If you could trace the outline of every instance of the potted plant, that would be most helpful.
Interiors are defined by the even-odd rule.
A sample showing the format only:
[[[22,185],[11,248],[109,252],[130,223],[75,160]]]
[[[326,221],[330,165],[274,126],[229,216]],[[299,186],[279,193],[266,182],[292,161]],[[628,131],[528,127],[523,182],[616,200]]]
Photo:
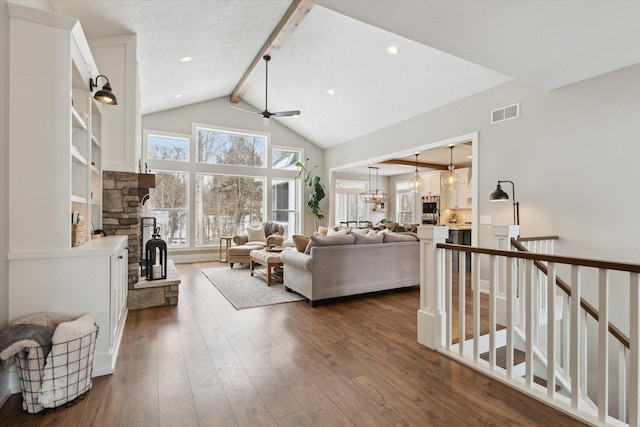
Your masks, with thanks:
[[[322,220],[325,216],[321,213],[320,204],[321,200],[325,197],[325,189],[320,177],[312,173],[317,167],[317,165],[309,170],[306,165],[309,159],[307,158],[304,163],[300,162],[295,163],[298,170],[298,177],[302,176],[306,188],[310,189],[310,193],[307,202],[308,211],[314,216],[314,223],[316,230],[318,227],[317,220]]]

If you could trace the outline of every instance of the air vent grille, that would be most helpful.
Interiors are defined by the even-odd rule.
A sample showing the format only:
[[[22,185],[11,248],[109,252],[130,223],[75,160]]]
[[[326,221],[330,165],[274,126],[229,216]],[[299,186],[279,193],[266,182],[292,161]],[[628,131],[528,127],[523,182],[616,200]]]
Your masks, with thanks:
[[[491,113],[491,122],[492,124],[511,119],[518,118],[519,116],[519,103],[514,104],[494,110]]]

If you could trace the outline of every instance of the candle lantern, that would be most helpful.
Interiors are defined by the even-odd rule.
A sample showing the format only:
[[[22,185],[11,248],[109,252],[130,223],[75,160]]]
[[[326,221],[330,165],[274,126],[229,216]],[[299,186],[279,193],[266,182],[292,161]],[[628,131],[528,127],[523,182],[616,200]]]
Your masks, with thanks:
[[[151,239],[147,241],[145,250],[147,266],[146,271],[146,276],[148,280],[153,280],[166,279],[167,275],[167,243],[160,238],[160,227],[157,227]]]

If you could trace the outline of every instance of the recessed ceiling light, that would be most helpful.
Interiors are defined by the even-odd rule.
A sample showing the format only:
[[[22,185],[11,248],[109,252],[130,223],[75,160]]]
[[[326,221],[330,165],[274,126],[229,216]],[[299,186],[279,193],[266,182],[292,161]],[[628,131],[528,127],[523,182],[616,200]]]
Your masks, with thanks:
[[[328,95],[333,96],[336,94],[335,90],[330,88],[331,89],[327,89],[326,92]]]
[[[175,98],[179,98],[182,97],[182,94],[177,94],[176,93]]]
[[[180,62],[188,62],[192,60],[192,57],[188,56],[186,56],[182,58],[181,57]]]
[[[391,55],[396,55],[399,53],[399,49],[398,47],[394,45],[391,45],[387,47],[387,53]]]

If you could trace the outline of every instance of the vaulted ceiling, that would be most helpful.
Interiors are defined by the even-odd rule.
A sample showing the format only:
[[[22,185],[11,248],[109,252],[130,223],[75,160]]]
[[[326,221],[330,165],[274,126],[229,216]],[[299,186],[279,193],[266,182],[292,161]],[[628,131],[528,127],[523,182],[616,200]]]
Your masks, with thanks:
[[[549,90],[640,62],[640,1],[516,1],[464,0],[460,1],[384,0],[318,0],[280,49],[270,52],[273,58],[269,66],[269,111],[301,109],[300,118],[280,118],[281,123],[323,148],[336,145],[513,79],[518,79],[538,88]],[[213,1],[87,0],[50,0],[54,12],[79,17],[88,39],[133,33],[138,35],[138,56],[142,95],[142,113],[146,114],[230,95],[290,5],[290,0]],[[260,74],[249,87],[240,106],[264,110],[264,75]],[[390,56],[385,49],[391,45],[399,47],[399,54]],[[247,120],[261,120],[259,116],[247,115]],[[188,62],[180,62],[185,55],[193,58]]]

